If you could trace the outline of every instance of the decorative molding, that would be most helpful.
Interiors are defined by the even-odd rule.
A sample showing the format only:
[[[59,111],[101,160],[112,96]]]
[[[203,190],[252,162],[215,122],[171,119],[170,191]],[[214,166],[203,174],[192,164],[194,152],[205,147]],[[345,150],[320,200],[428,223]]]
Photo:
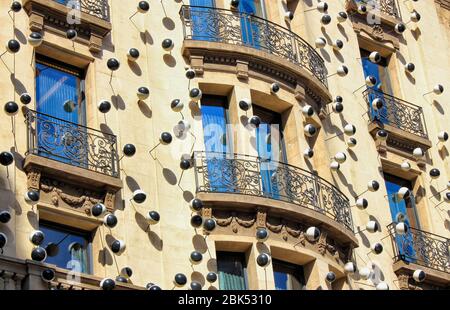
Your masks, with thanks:
[[[240,79],[247,80],[248,78],[248,73],[249,63],[245,61],[237,60],[236,63],[236,74],[239,80]]]
[[[71,208],[84,210],[89,209],[96,203],[104,202],[103,196],[101,193],[92,191],[84,188],[77,187],[73,185],[60,181],[53,179],[42,177],[40,184],[40,189],[45,193],[50,194],[50,201],[53,206],[58,207],[61,201],[68,205]]]
[[[224,227],[228,227],[231,223],[231,229],[233,233],[238,233],[239,229],[239,226],[246,228],[249,228],[253,226],[257,220],[257,216],[252,214],[248,214],[236,212],[215,212],[214,216],[218,225]]]
[[[32,168],[27,171],[27,185],[28,189],[33,190],[39,190],[40,188],[41,170],[36,168]]]
[[[436,3],[441,7],[445,9],[450,10],[450,0],[435,0]]]
[[[202,214],[205,218],[209,217],[210,211],[212,216],[216,221],[217,225],[222,229],[219,232],[215,231],[214,233],[222,234],[222,233],[234,235],[238,233],[244,235],[253,234],[257,228],[266,227],[271,233],[275,239],[280,238],[284,241],[294,246],[300,245],[303,247],[307,247],[317,252],[323,256],[328,255],[343,262],[352,253],[352,249],[347,246],[341,246],[337,244],[328,231],[321,227],[321,236],[317,242],[311,242],[304,236],[308,225],[276,216],[271,216],[267,214],[266,210],[258,209],[253,212],[230,211],[220,208],[221,209],[207,207],[202,210]]]
[[[91,52],[96,53],[102,51],[103,38],[111,31],[112,27],[109,21],[109,8],[107,2],[105,6],[107,0],[101,1],[85,1],[81,3],[81,22],[75,25],[67,23],[67,17],[71,9],[61,4],[54,1],[38,0],[26,0],[22,2],[24,7],[29,16],[29,26],[31,31],[40,32],[50,29],[64,35],[66,30],[73,28],[78,32],[78,42],[88,45]]]
[[[258,208],[256,218],[257,228],[266,227],[267,213],[265,210],[259,209]]]

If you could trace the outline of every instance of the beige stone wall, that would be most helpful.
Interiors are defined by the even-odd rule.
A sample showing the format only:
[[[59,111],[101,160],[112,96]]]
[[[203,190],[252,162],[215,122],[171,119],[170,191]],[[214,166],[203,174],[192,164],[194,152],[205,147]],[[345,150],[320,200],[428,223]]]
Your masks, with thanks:
[[[193,140],[189,135],[183,140],[175,139],[170,146],[160,146],[154,152],[157,159],[153,160],[148,151],[158,143],[161,131],[171,132],[182,116],[170,110],[170,102],[177,98],[184,102],[183,116],[193,125],[191,131],[196,138],[194,150],[204,150],[203,134],[199,105],[189,102],[188,81],[185,77],[185,67],[189,65],[181,53],[183,34],[179,13],[181,3],[176,1],[151,2],[150,13],[136,15],[131,23],[128,17],[135,12],[135,1],[110,0],[112,32],[105,38],[102,53],[92,54],[84,43],[70,41],[49,29],[44,31],[45,42],[37,51],[87,68],[86,112],[88,126],[117,135],[119,151],[128,142],[137,146],[137,154],[131,158],[124,158],[120,163],[123,188],[116,196],[115,205],[119,224],[111,230],[101,225],[95,232],[93,258],[95,275],[101,277],[115,277],[122,266],[130,266],[134,271],[132,282],[142,287],[149,282],[158,283],[163,289],[171,289],[173,276],[179,272],[186,273],[189,282],[195,280],[209,287],[205,280],[207,272],[215,269],[215,249],[239,249],[246,252],[249,260],[250,289],[274,289],[272,265],[265,269],[256,265],[256,257],[260,250],[253,237],[223,234],[215,234],[205,239],[197,235],[189,223],[191,212],[187,203],[195,196],[195,178],[193,169],[185,171],[181,180],[180,157],[190,153]],[[295,8],[295,17],[289,27],[312,45],[318,36],[326,37],[329,44],[320,52],[331,75],[342,62],[349,68],[349,74],[342,78],[335,75],[327,79],[331,96],[342,95],[345,108],[343,115],[332,114],[323,120],[316,116],[313,121],[322,128],[314,143],[315,157],[307,164],[302,154],[308,144],[303,133],[305,121],[300,109],[309,99],[297,100],[293,89],[284,85],[276,96],[271,95],[269,89],[273,77],[239,80],[234,73],[223,70],[205,70],[203,76],[191,81],[190,88],[200,86],[204,93],[228,95],[230,100],[230,118],[235,127],[233,138],[235,152],[250,155],[258,154],[249,141],[255,141],[255,132],[244,127],[241,116],[252,115],[251,110],[246,113],[239,109],[238,102],[243,98],[251,98],[254,103],[281,113],[286,124],[286,141],[289,163],[307,170],[314,171],[337,186],[354,204],[353,196],[364,191],[369,180],[378,180],[381,186],[378,192],[363,195],[369,200],[368,210],[362,211],[352,208],[355,229],[363,228],[372,216],[380,223],[382,231],[374,234],[364,232],[357,235],[359,246],[354,253],[359,267],[373,263],[378,266],[391,289],[399,288],[392,267],[392,249],[386,226],[392,222],[376,146],[367,128],[366,104],[360,92],[353,91],[365,82],[359,58],[358,38],[349,21],[337,27],[335,17],[344,7],[339,1],[329,1],[329,11],[334,21],[321,29],[318,11],[302,12],[315,5],[316,1],[289,1],[289,8]],[[397,69],[398,97],[423,107],[429,136],[433,146],[428,153],[432,161],[422,170],[413,163],[413,168],[425,193],[419,211],[424,230],[449,238],[450,223],[446,204],[435,207],[440,201],[431,197],[430,186],[442,191],[450,177],[448,155],[442,156],[436,145],[438,131],[450,131],[450,112],[445,98],[450,86],[449,39],[449,29],[439,18],[435,7],[427,2],[399,2],[405,23],[412,5],[423,16],[417,27],[411,22],[399,42],[399,48],[393,60]],[[0,151],[9,150],[15,154],[15,165],[0,168],[0,210],[9,209],[14,215],[10,223],[0,226],[0,230],[8,235],[9,239],[4,255],[29,259],[32,248],[27,236],[37,227],[44,203],[33,208],[25,203],[23,196],[27,189],[27,179],[21,165],[27,150],[27,131],[23,114],[19,112],[14,118],[0,112]],[[374,283],[345,277],[342,265],[332,261],[312,250],[296,247],[269,239],[265,246],[281,259],[306,265],[308,288],[373,289]],[[22,47],[17,55],[5,54],[2,58],[15,74],[11,73],[0,63],[0,104],[13,100],[19,103],[19,95],[26,90],[35,99],[34,75],[31,63],[33,48],[25,42],[30,32],[28,15],[23,10],[15,15],[15,34]],[[342,137],[326,140],[342,130],[347,122],[356,125],[358,143],[338,173],[329,171],[329,157],[343,150],[349,155]],[[8,1],[2,1],[0,8],[0,43],[12,38],[13,24],[8,15]],[[266,7],[269,20],[287,27],[283,14],[285,2],[270,0]],[[113,255],[106,242],[112,236],[126,241],[127,249],[121,256]],[[159,211],[162,220],[148,231],[143,214],[152,210]],[[132,193],[138,187],[149,195],[141,206],[130,201]],[[200,265],[191,266],[188,255],[195,249],[201,249],[205,259]],[[113,56],[121,62],[121,68],[114,73],[110,87],[110,72],[105,63]],[[139,49],[141,55],[135,66],[127,62],[126,53],[131,46]],[[102,99],[110,100],[114,107],[104,117],[95,106]],[[150,97],[139,104],[135,92],[140,85],[150,88]],[[383,240],[384,250],[381,255],[368,254],[370,244]],[[331,269],[341,278],[331,288],[325,281],[325,275]],[[175,48],[169,54],[160,47],[165,37],[174,40]],[[441,96],[423,94],[432,90],[436,83],[444,85],[445,93]],[[344,41],[344,49],[334,53],[329,43],[338,38]],[[416,69],[410,78],[404,73],[403,67],[406,62],[415,62]],[[432,166],[441,170],[441,177],[431,182],[428,173]],[[386,160],[399,164],[402,158],[390,153]],[[229,8],[228,0],[216,1],[219,7]],[[28,108],[35,109],[34,99]],[[217,282],[210,288],[218,288]]]

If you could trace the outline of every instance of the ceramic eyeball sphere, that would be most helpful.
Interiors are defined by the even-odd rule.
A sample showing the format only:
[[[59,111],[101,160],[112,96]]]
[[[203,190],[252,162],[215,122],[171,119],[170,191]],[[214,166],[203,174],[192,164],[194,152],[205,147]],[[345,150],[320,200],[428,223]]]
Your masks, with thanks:
[[[20,44],[17,40],[13,39],[10,39],[6,44],[6,48],[8,52],[14,54],[18,52],[19,52],[20,48]]]
[[[331,271],[327,273],[326,277],[326,281],[330,283],[333,283],[336,279],[336,274],[333,272]]]
[[[396,233],[400,235],[403,235],[407,233],[409,229],[405,222],[400,222],[396,224],[395,229]]]
[[[244,111],[248,111],[251,107],[251,100],[247,98],[242,99],[239,103],[239,107]]]
[[[76,30],[74,29],[70,29],[66,31],[66,37],[70,40],[74,41],[77,38],[78,34]]]
[[[361,210],[363,210],[367,208],[368,207],[368,203],[367,199],[363,198],[359,198],[358,200],[357,198],[356,204],[357,208]]]
[[[334,41],[333,44],[333,49],[337,51],[341,50],[343,48],[344,44],[342,40],[338,39]]]
[[[317,132],[317,130],[315,126],[311,124],[307,124],[304,128],[304,132],[306,136],[311,137],[315,136]]]
[[[400,166],[403,171],[409,171],[411,168],[411,164],[407,161],[403,161]]]
[[[346,157],[345,153],[341,152],[339,152],[335,154],[334,159],[337,162],[341,164],[345,162],[346,161]]]
[[[351,124],[348,124],[344,126],[344,134],[348,135],[349,136],[353,136],[356,132],[356,128],[355,126]]]
[[[332,20],[330,15],[326,14],[324,14],[323,16],[322,14],[321,21],[320,19],[322,25],[326,25],[330,24],[331,20]]]
[[[37,47],[41,45],[43,41],[43,39],[42,35],[38,32],[31,32],[28,38],[28,43],[33,47]]]
[[[403,23],[400,23],[396,24],[394,29],[396,33],[401,34],[406,30],[406,25]]]
[[[344,266],[344,271],[347,273],[351,274],[355,273],[357,269],[355,264],[352,262],[347,262]]]
[[[269,235],[269,233],[267,229],[263,228],[258,228],[256,232],[256,239],[260,242],[264,242],[268,239]]]
[[[190,91],[189,95],[192,101],[197,102],[202,98],[202,93],[200,89],[196,88],[192,88]]]
[[[172,99],[171,105],[171,109],[175,112],[181,112],[184,107],[184,105],[181,101],[180,99],[174,99],[173,101]]]
[[[375,180],[371,180],[373,181],[369,181],[367,187],[368,185],[368,190],[372,192],[374,192],[378,191],[379,187],[380,187],[379,183]]]
[[[110,102],[106,100],[103,100],[99,102],[97,106],[99,111],[102,113],[107,113],[109,112],[111,108],[111,104]]]
[[[406,187],[402,187],[398,190],[397,194],[397,198],[400,200],[408,199],[409,198],[411,194],[410,190]]]
[[[416,147],[413,151],[413,156],[417,158],[420,158],[424,156],[425,154],[423,150],[419,147],[417,149]]]
[[[388,138],[388,132],[384,130],[378,130],[376,134],[376,137],[381,141],[386,141]]]
[[[368,232],[373,233],[377,232],[378,230],[379,232],[379,226],[377,222],[372,220],[370,221],[366,224],[366,228]]]
[[[346,12],[342,11],[338,13],[337,18],[338,22],[341,23],[345,22],[348,18],[348,16]]]
[[[379,63],[381,60],[381,56],[379,52],[375,51],[374,51],[369,54],[369,60],[373,63]]]
[[[425,272],[423,270],[417,269],[419,270],[415,270],[413,274],[413,279],[417,282],[423,282],[425,280],[426,276]]]
[[[371,246],[371,250],[374,254],[378,254],[377,255],[382,253],[383,249],[383,247],[381,243],[375,243]]]
[[[444,87],[440,84],[436,84],[433,89],[433,92],[438,95],[442,94],[444,91]]]
[[[330,163],[330,169],[334,171],[336,171],[340,169],[340,164],[338,162],[334,161]]]
[[[137,91],[137,95],[139,100],[145,100],[149,97],[150,93],[149,89],[146,87],[139,87]]]
[[[343,65],[342,65],[337,68],[337,74],[342,77],[346,76],[348,74],[349,70],[347,66]]]
[[[164,39],[162,42],[162,48],[166,51],[170,51],[174,48],[174,44],[173,40],[169,39]]]
[[[318,240],[320,236],[320,230],[316,227],[309,227],[306,231],[305,235],[306,237],[310,242],[314,242]]]
[[[5,104],[4,109],[5,113],[9,116],[15,116],[18,112],[19,111],[19,107],[17,103],[13,101],[10,101]]]
[[[130,48],[127,53],[127,57],[129,61],[134,62],[139,58],[140,54],[139,50],[135,48]]]
[[[160,216],[158,212],[154,211],[149,211],[146,215],[145,217],[148,223],[151,225],[157,224],[160,220]]]
[[[316,48],[319,48],[320,49],[325,47],[327,42],[326,41],[323,37],[320,37],[315,40],[315,44]]]
[[[270,260],[271,260],[269,255],[265,253],[262,253],[257,256],[257,264],[261,267],[266,267],[270,264]]]

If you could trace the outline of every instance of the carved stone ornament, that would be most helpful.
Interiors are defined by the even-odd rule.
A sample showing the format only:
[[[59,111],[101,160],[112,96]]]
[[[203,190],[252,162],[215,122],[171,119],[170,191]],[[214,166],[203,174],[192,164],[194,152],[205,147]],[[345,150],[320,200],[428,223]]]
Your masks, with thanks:
[[[27,185],[28,189],[39,190],[40,186],[41,172],[39,169],[33,168],[34,169],[30,169],[27,173]]]
[[[215,218],[218,225],[224,227],[231,225],[231,230],[236,234],[239,230],[239,226],[246,228],[249,228],[253,226],[257,220],[255,216],[251,214],[247,214],[235,212],[215,212]]]

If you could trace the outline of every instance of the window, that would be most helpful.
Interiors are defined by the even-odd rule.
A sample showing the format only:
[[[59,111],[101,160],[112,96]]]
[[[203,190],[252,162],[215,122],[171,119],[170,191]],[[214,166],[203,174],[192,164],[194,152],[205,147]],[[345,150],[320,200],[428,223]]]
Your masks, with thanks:
[[[85,232],[48,222],[40,222],[39,229],[44,233],[45,237],[43,246],[47,251],[47,256],[46,263],[50,263],[62,268],[88,274],[92,273],[92,256],[91,233]]]
[[[389,70],[389,59],[382,56],[380,62],[376,63],[372,63],[369,59],[370,52],[366,50],[362,49],[360,50],[362,62],[365,77],[370,75],[374,76],[377,80],[377,84],[373,88],[386,94],[393,95],[392,85]]]
[[[37,56],[35,75],[36,91],[36,103],[37,116],[36,127],[37,147],[40,156],[50,158],[62,162],[78,166],[87,166],[87,137],[83,130],[79,125],[83,126],[86,124],[84,87],[83,72],[76,68],[61,63],[42,56]]]
[[[281,115],[277,113],[255,105],[253,105],[253,109],[254,115],[259,116],[261,120],[261,123],[256,131],[256,143],[258,155],[261,159],[260,171],[262,182],[262,187],[264,194],[271,198],[278,199],[280,195],[279,186],[284,180],[283,175],[277,174],[278,162],[286,162],[286,155],[283,137],[283,131],[281,119]]]
[[[303,266],[296,265],[278,260],[273,259],[273,266],[275,286],[276,290],[302,290],[306,289],[306,282],[305,280]]]
[[[221,290],[244,290],[248,289],[247,273],[246,268],[246,262],[244,253],[228,252],[217,252],[217,262],[219,278],[219,285]]]
[[[393,222],[398,222],[403,221],[407,226],[420,229],[420,225],[416,210],[414,196],[412,193],[407,199],[400,199],[396,196],[401,187],[405,187],[412,190],[412,184],[410,181],[391,175],[385,173],[384,176],[388,197],[390,210]],[[399,252],[400,255],[404,256],[404,260],[408,262],[415,262],[417,254],[417,249],[414,248],[414,243],[412,234],[409,232],[404,235],[395,237]]]
[[[232,173],[222,173],[225,171],[229,172],[232,171],[231,166],[233,163],[232,159],[227,159],[227,154],[232,153],[231,135],[228,132],[228,126],[229,121],[228,112],[228,97],[208,95],[204,95],[201,101],[202,122],[204,133],[204,138],[209,182],[210,190],[216,192],[233,192],[236,190],[234,185],[235,177]]]

